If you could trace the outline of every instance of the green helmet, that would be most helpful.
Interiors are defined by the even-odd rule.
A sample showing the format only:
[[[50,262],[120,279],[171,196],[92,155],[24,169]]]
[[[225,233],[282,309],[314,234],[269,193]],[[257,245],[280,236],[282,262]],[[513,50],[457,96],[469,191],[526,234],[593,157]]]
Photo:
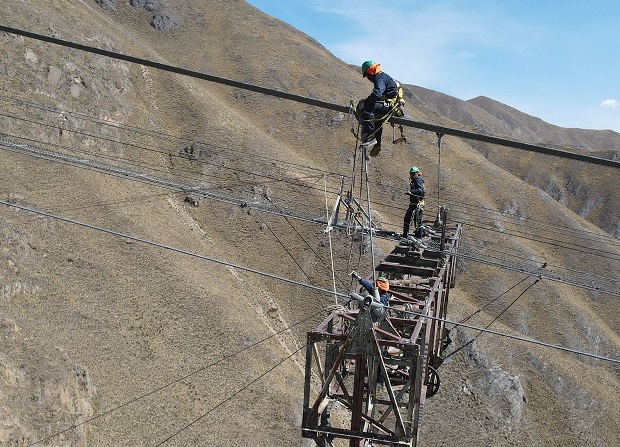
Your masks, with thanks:
[[[412,166],[410,169],[410,173],[415,173],[419,172],[419,168],[415,166]]]
[[[363,77],[365,77],[366,76],[366,72],[370,66],[374,65],[374,61],[370,60],[368,60],[364,62],[361,67]]]

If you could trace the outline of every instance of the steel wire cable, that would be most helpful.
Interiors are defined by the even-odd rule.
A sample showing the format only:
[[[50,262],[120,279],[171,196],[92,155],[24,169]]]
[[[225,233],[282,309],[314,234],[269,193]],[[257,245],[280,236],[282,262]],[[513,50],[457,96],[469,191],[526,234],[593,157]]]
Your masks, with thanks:
[[[54,143],[46,142],[12,134],[0,133],[0,143],[7,148],[11,147],[24,149],[24,146],[14,141],[10,141],[11,138],[30,142],[36,144],[44,144],[53,147],[57,150],[53,151],[36,146],[29,145],[30,152],[54,152],[59,155],[65,155],[68,157],[75,157],[74,153],[92,156],[94,160],[99,159],[117,162],[124,162],[124,165],[116,165],[119,166],[130,166],[140,168],[148,168],[152,171],[158,173],[163,173],[179,177],[180,175],[173,171],[165,169],[161,169],[159,165],[150,164],[143,161],[137,161],[121,157],[117,155],[103,154],[82,149],[76,149]],[[216,183],[207,179],[184,175],[183,179],[202,183],[218,185]]]
[[[495,317],[494,317],[492,321],[485,326],[484,329],[487,329],[503,315],[507,311],[530,289],[541,280],[537,277],[534,282],[531,284],[524,290]],[[444,357],[444,360],[450,357],[474,342],[484,331],[480,331],[477,335],[460,347],[449,353]],[[451,330],[459,326],[455,326],[449,330]],[[526,277],[524,280],[528,278]]]
[[[518,286],[526,280],[532,276],[527,275],[518,282],[496,297],[490,300],[481,307],[480,307],[468,316],[461,320],[459,323],[465,323],[479,313],[489,306],[497,301],[502,297],[512,290]]]
[[[542,236],[531,237],[526,233],[517,230],[507,231],[474,224],[468,221],[467,226],[493,232],[500,233],[505,235],[512,236],[531,241],[543,243],[552,247],[563,248],[581,253],[594,254],[598,257],[604,258],[616,261],[620,261],[620,254],[595,248],[592,248],[585,245],[569,243],[564,243],[560,240]]]
[[[132,146],[141,149],[173,157],[186,158],[188,157],[184,155],[179,155],[166,151],[159,150],[137,144],[129,143],[100,134],[86,132],[49,123],[43,123],[35,121],[32,119],[17,117],[10,115],[0,113],[0,116],[9,116],[26,121],[57,128],[80,134],[102,139],[106,141],[110,141],[128,146]],[[290,165],[304,168],[307,173],[313,172],[314,176],[322,178],[327,172],[311,168],[301,165],[295,165],[292,163],[283,162],[281,163],[278,161],[278,164]],[[240,156],[244,158],[260,159],[265,157],[256,156],[250,157],[245,153],[241,153]],[[263,174],[258,174],[254,171],[244,171],[259,176],[266,176]],[[201,162],[207,165],[212,164],[207,160],[201,160]],[[268,159],[270,163],[274,163],[278,160],[273,159]],[[229,168],[226,166],[218,165],[218,168]],[[337,174],[332,173],[328,173],[330,177]],[[274,178],[277,180],[283,180],[280,178]],[[224,150],[218,149],[218,152]],[[300,174],[303,171],[299,170]]]
[[[151,60],[99,48],[3,25],[0,25],[0,30],[25,37],[102,56],[137,64],[168,72],[242,89],[256,92],[313,106],[345,113],[350,112],[350,106],[343,106],[316,99],[217,76]],[[513,140],[503,137],[473,132],[465,130],[416,121],[409,118],[398,118],[392,117],[391,122],[405,126],[413,127],[437,133],[478,141],[549,155],[601,165],[620,168],[620,161],[595,157],[587,154],[574,152]]]
[[[167,151],[155,149],[137,144],[128,143],[121,140],[112,138],[99,134],[83,132],[81,131],[48,123],[37,122],[31,119],[16,117],[25,121],[46,125],[97,138],[107,141],[113,142],[161,154],[172,157],[176,157],[184,159],[188,159],[188,155],[179,155]],[[279,181],[285,181],[294,184],[304,185],[297,180],[275,177],[260,173],[255,170],[252,171],[232,168],[218,164],[203,159],[199,161],[205,165],[211,165],[216,166],[221,169],[228,169],[234,172],[244,172],[259,177],[264,177]],[[278,164],[301,166],[309,173],[313,172],[312,177],[323,178],[328,172],[311,168],[301,165],[295,165],[286,162]],[[250,156],[246,153],[239,153],[240,158],[251,159],[255,164],[257,159],[266,158],[257,156]],[[340,174],[329,173],[329,178]],[[277,161],[273,159],[268,159],[270,164]],[[32,141],[37,141],[29,138],[19,137]],[[121,157],[107,156],[113,158],[121,159]],[[9,116],[9,115],[0,113],[0,116]],[[223,152],[223,149],[217,149],[217,152]],[[99,157],[104,157],[100,154],[93,154]],[[82,150],[82,152],[89,153],[93,153]],[[262,181],[260,184],[267,183]],[[320,188],[314,188],[318,191]],[[330,190],[332,193],[334,190]],[[302,173],[301,169],[299,172]]]
[[[587,254],[593,254],[590,252],[595,252],[594,256],[607,258],[613,260],[620,260],[620,256],[617,252],[606,251],[602,249],[592,248],[588,250],[590,247],[578,244],[570,243],[562,243],[563,241],[542,236],[537,236],[542,239],[537,239],[534,237],[528,237],[530,234],[526,232],[515,230],[518,233],[512,233],[506,230],[479,225],[477,225],[467,220],[462,220],[457,222],[470,227],[511,236],[542,243],[554,247],[581,252]]]
[[[456,253],[448,253],[455,257],[465,259],[506,270],[510,270],[519,272],[556,282],[587,290],[594,291],[610,295],[620,297],[620,290],[617,286],[617,284],[613,284],[608,288],[603,285],[591,281],[588,283],[582,283],[572,279],[568,279],[551,272],[543,274],[536,270],[530,270],[522,266],[516,265],[509,265],[497,262],[490,261],[485,258],[480,258],[460,252]]]
[[[79,423],[63,429],[27,445],[26,447],[31,447],[51,439],[86,424],[109,415],[130,405],[146,398],[169,387],[198,374],[208,369],[226,361],[254,348],[275,337],[289,331],[293,328],[309,321],[317,317],[315,310],[311,315],[249,345],[208,364],[202,366],[184,375],[174,379],[152,389],[147,392],[137,396],[87,419]]]
[[[285,282],[310,288],[324,293],[333,294],[340,297],[347,297],[347,295],[323,288],[303,283],[276,275],[237,265],[210,257],[190,252],[125,234],[70,219],[3,201],[0,201],[0,204],[7,206],[16,208],[36,214],[59,220],[114,235],[122,237],[194,257],[219,264],[228,266]],[[517,271],[535,276],[541,279],[547,279],[585,289],[592,290],[616,296],[620,296],[620,291],[605,290],[600,287],[562,279],[549,274],[542,275],[539,271],[533,272],[520,267],[515,267],[489,261],[485,259],[480,259],[466,254],[447,251],[444,254],[463,258],[508,270]]]
[[[185,137],[180,137],[118,123],[113,123],[83,114],[78,114],[66,110],[51,108],[54,113],[66,115],[80,115],[85,119],[102,125],[106,125],[120,131],[127,131],[144,135],[170,142],[178,143],[184,145],[191,145],[208,148],[212,152],[232,154],[237,154],[244,157],[250,157],[256,160],[263,160],[264,163],[276,163],[280,165],[290,166],[301,173],[305,172],[320,176],[328,175],[328,177],[339,176],[340,174],[300,164],[256,154],[249,155],[246,151],[234,150],[230,148],[216,147],[208,145],[198,140],[189,139]],[[49,122],[36,122],[31,118],[27,118],[4,114],[0,114],[0,116],[6,116],[47,126],[78,133],[80,130]],[[144,147],[137,143],[128,143],[131,145],[152,151],[170,155],[168,152],[161,151],[151,148]],[[102,138],[107,138],[118,143],[122,143],[122,141],[111,139],[108,135],[100,134]],[[94,137],[97,135],[85,134]],[[4,98],[0,95],[0,100]]]
[[[558,241],[557,238],[561,238],[567,234],[566,230],[537,227],[530,225],[528,221],[524,220],[520,222],[508,222],[499,220],[492,217],[482,216],[466,213],[456,210],[452,210],[454,219],[463,222],[476,222],[481,225],[494,226],[504,223],[500,228],[495,227],[499,232],[503,229],[518,231],[525,235],[532,236],[536,236],[542,233],[548,234],[547,238],[552,241]],[[620,243],[611,235],[599,235],[596,237],[581,233],[581,228],[571,228],[570,233],[579,237],[580,240],[599,250],[604,250],[609,247],[620,248]]]
[[[287,178],[264,174],[259,170],[253,170],[234,168],[213,162],[206,159],[199,159],[203,165],[216,167],[219,169],[214,173],[210,173],[210,177],[219,178],[224,178],[227,180],[233,180],[238,183],[243,182],[237,178],[225,177],[221,170],[230,170],[234,173],[241,172],[255,177],[264,178],[277,182],[287,183],[300,186],[304,186],[302,182],[304,176],[293,180],[290,176]],[[189,155],[181,155],[173,153],[170,151],[159,150],[127,142],[96,134],[72,130],[73,129],[62,128],[62,129],[99,139],[104,141],[117,143],[136,148],[164,155],[168,157],[177,158],[186,160],[191,159]],[[61,146],[54,143],[44,142],[26,137],[4,134],[10,137],[23,139],[29,141],[57,146],[69,151],[87,154],[99,158],[118,160],[122,160],[130,164],[137,165],[143,165],[153,167],[158,165],[149,164],[143,161],[139,162],[118,156],[96,153],[82,149],[77,150],[66,146]],[[315,174],[304,178],[322,178],[324,174]],[[264,185],[269,183],[269,181],[254,182],[255,185]],[[38,123],[32,120],[24,119],[22,120],[47,125],[44,123]],[[202,182],[214,183],[216,182],[201,179]],[[179,172],[168,169],[166,172]],[[252,157],[245,155],[243,157],[247,159]],[[310,188],[319,191],[323,189],[316,188]],[[7,116],[7,115],[0,112],[0,116]],[[335,192],[335,189],[330,189],[330,192]],[[229,187],[232,185],[228,184],[223,187]],[[247,185],[247,180],[242,183]],[[50,125],[53,128],[58,126]],[[182,170],[179,174],[183,174]],[[161,169],[156,169],[161,172]]]
[[[186,185],[185,187],[181,188],[181,190],[187,190],[188,189]],[[299,203],[296,203],[296,205],[299,205]],[[564,248],[566,248],[565,245]]]
[[[509,220],[503,221],[515,220],[522,223],[526,222],[532,227],[540,229],[547,229],[554,232],[571,231],[575,231],[575,227],[559,224],[550,224],[546,221],[530,217],[521,217],[508,215],[500,210],[474,205],[455,198],[453,202],[446,201],[447,204],[451,205],[450,210],[469,216],[480,216],[480,215],[465,211],[459,210],[460,207],[465,208],[473,208],[488,214],[495,214]],[[620,241],[615,240],[611,235],[607,241],[607,237],[591,230],[583,229],[579,229],[580,234],[583,234],[592,240],[602,242],[611,245],[620,246]]]
[[[386,308],[391,309],[398,313],[403,314],[411,315],[422,319],[426,319],[462,327],[482,332],[488,334],[503,337],[522,342],[541,346],[566,352],[616,364],[620,364],[620,359],[602,356],[597,354],[565,347],[560,345],[556,345],[529,338],[507,333],[504,333],[488,329],[457,322],[449,319],[436,317],[418,312],[399,309],[391,307]]]
[[[205,197],[214,198],[218,200],[227,201],[230,203],[235,203],[240,205],[247,204],[247,201],[240,201],[235,198],[226,198],[212,194],[213,193],[208,194],[202,193]],[[606,293],[616,294],[614,291],[602,289],[598,286],[592,285],[585,285],[571,281],[563,281],[567,284],[576,285],[592,290],[602,291]],[[185,191],[195,190],[194,185],[184,184],[175,186],[176,190]],[[502,264],[491,262],[487,259],[475,258],[469,255],[469,259],[476,260],[491,265],[502,266]],[[530,272],[528,269],[521,266],[505,266],[503,267],[513,270],[526,272]],[[261,208],[259,203],[252,204],[253,208],[258,209],[260,208],[267,212],[271,212],[275,214],[281,214],[281,208],[279,208],[280,212]],[[159,186],[164,186],[161,179],[156,179]],[[562,279],[554,276],[552,279],[562,281]],[[121,174],[126,177],[129,174],[125,171]],[[144,178],[140,176],[139,180],[144,180]],[[294,212],[288,215],[293,216]],[[311,221],[314,219],[309,219],[307,220]],[[93,165],[88,167],[93,168]],[[322,210],[320,214],[322,216]]]
[[[0,147],[17,152],[29,152],[25,155],[35,156],[87,169],[98,171],[128,179],[147,183],[177,191],[184,191],[208,198],[230,202],[245,206],[250,205],[254,208],[265,207],[267,203],[255,200],[256,191],[246,190],[246,197],[242,199],[219,190],[206,190],[198,185],[179,180],[172,180],[161,176],[147,175],[143,172],[133,172],[126,168],[101,162],[97,162],[86,159],[67,156],[61,153],[13,142],[8,142],[0,137]],[[322,216],[322,208],[316,204],[305,203],[307,220],[312,220],[312,216]],[[296,200],[294,206],[288,207],[286,199],[279,199],[280,207],[288,210],[298,208],[301,203]],[[314,208],[315,212],[309,212],[307,208]]]
[[[282,216],[288,224],[293,230],[296,234],[304,243],[313,254],[321,261],[321,265],[323,265],[327,267],[327,263],[321,256],[310,244],[291,222],[288,216],[284,215]],[[347,283],[342,280],[337,274],[335,278],[339,281],[342,286],[347,287]],[[273,205],[277,208],[278,209],[277,205]]]
[[[275,370],[302,350],[306,348],[306,344],[293,352],[284,358],[254,379],[247,383],[237,391],[233,393],[203,414],[186,424],[154,446],[158,447],[164,444],[182,432],[186,430],[196,423],[203,419],[214,411],[218,409],[257,382]]]
[[[335,292],[331,290],[293,280],[224,261],[173,247],[112,230],[99,227],[90,224],[69,219],[49,213],[0,200],[0,204],[34,214],[40,215],[97,231],[150,245],[218,264],[227,266],[291,284],[302,286],[331,296],[336,295],[343,298],[349,298],[349,295],[341,293]],[[620,364],[620,360],[601,356],[594,354],[575,350],[561,346],[553,345],[535,340],[516,336],[473,326],[443,318],[434,317],[417,312],[398,309],[389,306],[385,306],[385,308],[394,310],[404,314],[411,315],[450,324],[462,326],[470,329],[479,330],[487,333],[545,346],[568,352],[570,352]],[[453,253],[445,252],[446,254],[455,256]],[[540,275],[532,275],[540,277]]]
[[[1,114],[0,113],[0,115],[1,115]]]
[[[616,295],[615,291],[602,289],[600,286],[591,285],[591,284],[586,285],[570,281],[563,280],[555,276],[547,276],[547,278],[584,288],[591,290],[601,291],[605,293]],[[530,272],[528,269],[521,266],[507,266],[503,264],[491,262],[487,259],[476,258],[469,255],[469,259],[484,263],[488,265],[492,265],[518,271],[526,272]],[[239,203],[238,199],[227,199],[211,194],[202,193],[205,197],[214,198],[217,200],[229,201],[227,202],[231,203],[241,204],[246,202]],[[177,190],[192,190],[192,185],[188,185],[186,184],[181,187],[177,185]],[[275,214],[282,214],[281,211],[270,210],[262,208],[265,212],[271,212]],[[252,205],[256,209],[261,208],[256,202]],[[294,211],[287,215],[292,216],[294,215]],[[127,176],[128,172],[123,172],[123,175]],[[308,219],[308,221],[317,221],[312,219]],[[461,254],[460,257],[467,257]],[[160,181],[159,186],[162,186]],[[144,180],[142,177],[140,180]]]
[[[476,244],[485,244],[484,250],[485,256],[493,259],[510,260],[514,258],[527,264],[538,268],[542,265],[546,266],[546,270],[560,270],[572,273],[572,276],[578,276],[584,279],[597,278],[612,282],[620,282],[620,278],[616,276],[608,276],[597,273],[587,272],[545,262],[534,260],[528,257],[515,254],[515,250],[505,246],[506,251],[502,251],[485,245],[488,244],[496,244],[496,241],[491,241],[480,239],[473,241],[468,241],[461,239],[460,244],[460,248],[467,250],[479,252],[479,254],[483,252],[481,248]],[[497,256],[487,255],[488,252],[497,253]]]
[[[58,213],[70,211],[88,210],[98,208],[112,208],[121,205],[130,204],[134,206],[136,202],[151,202],[167,196],[170,194],[180,194],[184,192],[175,193],[171,191],[167,191],[162,193],[153,193],[137,195],[121,200],[93,203],[85,205],[66,207],[59,206],[58,208],[50,207],[52,212]]]
[[[512,254],[509,252],[504,252],[497,250],[490,249],[487,247],[482,248],[472,242],[468,242],[464,240],[461,240],[459,250],[464,252],[491,260],[496,260],[516,266],[520,266],[524,268],[530,267],[537,268],[543,263]],[[495,253],[490,255],[489,252]]]
[[[306,278],[309,282],[319,282],[314,280],[313,280],[297,260],[279,237],[276,232],[275,233],[263,217],[259,217],[263,223],[287,254],[291,260],[295,263],[301,272]]]

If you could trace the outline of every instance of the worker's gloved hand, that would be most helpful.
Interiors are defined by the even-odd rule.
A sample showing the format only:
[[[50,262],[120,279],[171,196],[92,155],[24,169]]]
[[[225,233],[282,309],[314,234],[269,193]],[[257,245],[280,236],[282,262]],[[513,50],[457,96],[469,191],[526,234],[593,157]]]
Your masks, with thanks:
[[[352,271],[350,275],[359,281],[361,278],[359,274],[355,271]]]

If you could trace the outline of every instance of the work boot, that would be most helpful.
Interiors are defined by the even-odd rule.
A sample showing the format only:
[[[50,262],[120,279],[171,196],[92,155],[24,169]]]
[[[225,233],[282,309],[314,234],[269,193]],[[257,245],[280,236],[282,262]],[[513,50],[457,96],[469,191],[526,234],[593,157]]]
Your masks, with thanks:
[[[365,141],[360,144],[360,148],[368,148],[372,147],[377,144],[377,140],[374,138],[370,139],[372,140]]]
[[[381,145],[380,143],[376,143],[373,147],[370,152],[370,156],[373,157],[377,156],[380,153],[381,149]]]

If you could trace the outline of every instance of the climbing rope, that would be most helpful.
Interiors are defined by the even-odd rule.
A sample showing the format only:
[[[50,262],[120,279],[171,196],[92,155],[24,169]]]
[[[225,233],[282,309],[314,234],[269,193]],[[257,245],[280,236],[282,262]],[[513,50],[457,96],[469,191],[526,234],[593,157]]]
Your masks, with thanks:
[[[366,194],[368,213],[368,224],[369,228],[368,232],[370,243],[371,257],[373,285],[375,281],[375,260],[374,255],[373,232],[373,227],[371,206],[370,193],[369,181],[368,174],[368,166],[369,158],[366,152],[366,148],[364,148],[363,151],[364,167],[364,171],[366,183]]]
[[[443,134],[439,133],[436,133],[437,137],[438,157],[437,178],[437,202],[438,206],[441,205],[440,194],[440,176],[441,160],[441,156],[442,140]]]
[[[366,140],[374,137],[378,131],[382,129],[385,123],[389,121],[395,114],[401,105],[398,101],[394,102],[392,106],[385,115],[380,118],[366,120],[362,119],[361,115],[351,99],[349,109],[350,121],[352,125],[351,130],[356,139],[351,179],[352,177],[351,193],[355,188],[355,174],[358,155],[361,147],[359,144],[362,124],[364,122],[371,122],[380,123],[373,132],[366,136]],[[369,156],[367,152],[367,148],[362,148],[361,154],[363,162],[362,171],[360,174],[360,188],[359,195],[361,207],[362,188],[365,181],[366,187],[366,199],[368,214],[368,233],[370,246],[373,282],[375,274],[375,264],[372,215],[370,195],[370,185],[368,172]],[[392,143],[396,144],[402,142],[406,142],[402,126],[399,126],[400,132],[400,138],[396,139],[394,126],[392,123],[393,131]],[[364,233],[362,230],[362,243],[360,243],[360,257],[358,261],[358,267],[361,259],[363,244]],[[353,241],[351,241],[348,266],[350,269]],[[347,222],[347,228],[350,229],[351,222]],[[357,122],[357,130],[355,127],[355,122]]]
[[[331,229],[328,224],[327,232],[328,234],[329,247],[331,267],[332,279],[333,284],[334,298],[337,305],[338,303],[338,299],[336,285],[336,280],[334,262],[332,242],[331,233]],[[329,224],[330,221],[329,208],[327,190],[327,178],[324,174],[324,190],[325,194],[326,216],[326,220]]]

